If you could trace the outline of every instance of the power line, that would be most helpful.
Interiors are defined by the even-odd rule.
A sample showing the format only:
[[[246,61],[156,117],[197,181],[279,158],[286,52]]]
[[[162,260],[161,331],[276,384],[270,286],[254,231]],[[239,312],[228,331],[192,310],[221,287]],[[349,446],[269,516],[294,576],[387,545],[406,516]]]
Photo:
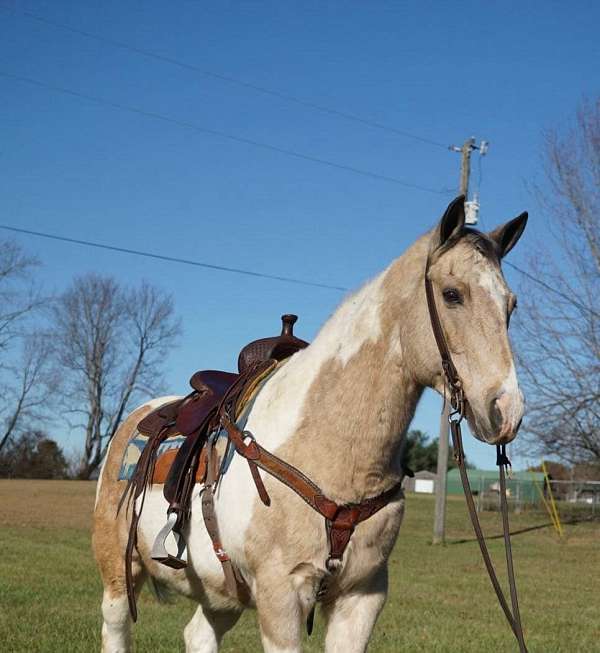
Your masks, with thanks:
[[[170,256],[95,242],[86,240],[72,238],[49,233],[31,230],[0,224],[0,228],[8,231],[40,237],[48,239],[91,247],[165,261],[194,266],[208,269],[285,282],[346,292],[348,288],[315,282],[284,276],[262,273],[245,269],[222,266],[194,260]]]
[[[315,282],[284,276],[267,274],[239,268],[235,268],[175,257],[99,243],[91,241],[73,238],[0,224],[0,229],[22,234],[31,235],[48,239],[123,253],[209,269],[286,282],[302,285],[346,292],[350,289],[345,287]],[[600,315],[590,308],[586,307],[572,298],[512,263],[504,260],[503,264],[513,269],[522,275],[560,297],[585,312],[589,311],[594,316],[600,319]]]
[[[237,142],[272,151],[299,159],[316,163],[343,170],[371,178],[401,185],[405,187],[430,193],[443,195],[448,194],[442,190],[438,190],[404,181],[400,179],[324,159],[285,148],[226,133],[221,131],[203,127],[189,122],[177,119],[158,113],[127,105],[48,83],[28,77],[17,75],[0,70],[0,75],[12,79],[42,88],[114,108],[172,124],[201,133],[216,136]]]
[[[58,22],[28,11],[20,11],[22,15],[29,19],[82,36],[150,58],[170,64],[215,79],[246,88],[265,95],[269,95],[285,101],[293,103],[374,128],[447,150],[447,144],[443,143],[383,124],[379,122],[361,117],[355,114],[328,107],[276,90],[252,83],[230,76],[204,69],[192,64],[148,50],[140,48],[118,40],[102,36]]]
[[[269,88],[201,68],[195,65],[123,42],[79,29],[27,11],[20,11],[24,17],[123,49],[222,81],[248,88],[257,92],[320,111],[434,146],[448,149],[446,144],[422,137],[349,113],[321,105]],[[0,75],[47,89],[166,122],[196,131],[222,137],[231,140],[317,163],[435,194],[447,194],[447,190],[438,190],[410,183],[396,178],[341,164],[291,150],[214,130],[152,112],[118,103],[25,77],[12,74],[0,70]],[[1,225],[2,229],[78,244],[218,270],[343,291],[347,288],[227,267],[112,246]],[[600,318],[599,314],[510,262],[506,260],[505,264],[529,279],[584,311]],[[478,171],[478,192],[482,182],[481,156]],[[10,10],[0,5],[0,9]]]
[[[591,308],[585,306],[565,293],[557,289],[512,263],[504,260],[503,264],[508,266],[535,283],[565,300],[584,312],[588,312],[595,317],[600,319],[600,315]]]

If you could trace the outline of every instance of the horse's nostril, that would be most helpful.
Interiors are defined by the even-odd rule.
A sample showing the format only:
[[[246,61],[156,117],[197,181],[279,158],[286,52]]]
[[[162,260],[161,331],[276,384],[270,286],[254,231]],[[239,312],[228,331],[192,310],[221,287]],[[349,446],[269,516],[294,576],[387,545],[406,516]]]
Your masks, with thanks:
[[[494,429],[501,429],[503,422],[503,415],[500,403],[499,398],[495,398],[492,402],[490,410],[490,423]]]

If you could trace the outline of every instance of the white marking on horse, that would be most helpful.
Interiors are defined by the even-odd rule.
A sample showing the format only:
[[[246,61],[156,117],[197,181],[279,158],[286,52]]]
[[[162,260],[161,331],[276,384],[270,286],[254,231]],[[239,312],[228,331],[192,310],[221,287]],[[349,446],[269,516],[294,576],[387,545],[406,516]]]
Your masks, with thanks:
[[[488,263],[478,276],[477,281],[478,285],[486,291],[504,315],[506,311],[506,286],[504,280],[498,270]]]
[[[130,650],[131,642],[131,635],[129,625],[129,616],[127,604],[127,597],[122,595],[114,597],[106,590],[103,595],[102,608],[103,621],[102,632],[102,650],[107,652],[120,651],[126,651]]]
[[[524,400],[523,395],[519,387],[515,366],[512,360],[511,365],[508,375],[501,385],[500,393],[506,393],[510,399],[508,405],[510,408],[508,414],[504,416],[506,429],[515,428],[522,417],[524,412]]]
[[[385,271],[346,300],[325,324],[310,347],[295,354],[267,383],[258,396],[246,426],[247,430],[254,434],[263,447],[275,453],[295,432],[301,421],[306,397],[323,364],[334,357],[342,361],[344,365],[358,352],[364,343],[375,340],[381,335],[380,308],[383,298],[382,283]],[[256,491],[245,460],[235,456],[228,472],[223,479],[216,498],[216,511],[222,538],[230,556],[243,566],[246,532],[251,518],[256,495]],[[228,518],[232,513],[236,513],[236,519]]]

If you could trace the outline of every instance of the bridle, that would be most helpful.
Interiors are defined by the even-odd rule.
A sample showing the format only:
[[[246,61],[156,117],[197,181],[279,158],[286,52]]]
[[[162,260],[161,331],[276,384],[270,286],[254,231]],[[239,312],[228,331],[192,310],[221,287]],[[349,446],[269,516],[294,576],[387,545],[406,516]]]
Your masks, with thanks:
[[[506,454],[506,445],[496,445],[497,456],[496,463],[499,468],[500,498],[508,577],[512,611],[509,607],[493,566],[477,514],[466,469],[461,430],[461,423],[465,416],[467,400],[464,394],[463,385],[452,359],[436,306],[432,283],[429,277],[431,254],[427,260],[425,271],[425,288],[430,321],[442,362],[445,383],[447,384],[452,411],[448,414],[455,459],[457,463],[470,517],[488,574],[502,609],[518,643],[520,653],[527,653],[519,609],[511,546],[507,504],[505,470],[511,464]]]

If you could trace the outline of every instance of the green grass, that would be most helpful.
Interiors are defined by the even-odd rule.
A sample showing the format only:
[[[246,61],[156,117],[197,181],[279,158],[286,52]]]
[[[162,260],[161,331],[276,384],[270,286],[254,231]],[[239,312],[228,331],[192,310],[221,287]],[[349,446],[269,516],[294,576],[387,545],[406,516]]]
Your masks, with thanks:
[[[448,509],[448,545],[435,547],[430,545],[433,504],[431,497],[408,495],[406,518],[390,563],[390,598],[379,620],[369,650],[373,652],[421,651],[440,652],[509,652],[516,647],[487,578],[462,500],[451,499]],[[99,650],[101,584],[92,558],[87,515],[68,526],[63,515],[59,527],[52,524],[52,482],[47,483],[43,494],[49,503],[43,526],[26,519],[17,524],[2,514],[6,495],[5,485],[0,510],[2,555],[0,559],[0,649],[4,652],[82,652]],[[513,543],[524,625],[530,653],[600,651],[600,618],[597,610],[600,585],[600,527],[590,522],[566,525],[566,537],[560,542],[549,526],[514,535]],[[159,605],[149,591],[144,592],[139,603],[140,620],[134,631],[137,650],[157,652],[183,650],[182,631],[195,606],[182,598],[171,604]],[[247,612],[226,638],[222,649],[228,653],[261,651],[254,612]],[[516,531],[549,522],[543,514],[513,515],[511,527]],[[318,617],[314,635],[306,640],[305,651],[323,650],[323,626]],[[502,576],[504,572],[502,539],[492,539],[489,546]],[[489,534],[499,534],[499,515],[484,512],[483,527]],[[92,493],[82,484],[72,484],[72,493],[88,492],[82,499],[86,507],[92,500]],[[61,485],[61,497],[70,490]]]

